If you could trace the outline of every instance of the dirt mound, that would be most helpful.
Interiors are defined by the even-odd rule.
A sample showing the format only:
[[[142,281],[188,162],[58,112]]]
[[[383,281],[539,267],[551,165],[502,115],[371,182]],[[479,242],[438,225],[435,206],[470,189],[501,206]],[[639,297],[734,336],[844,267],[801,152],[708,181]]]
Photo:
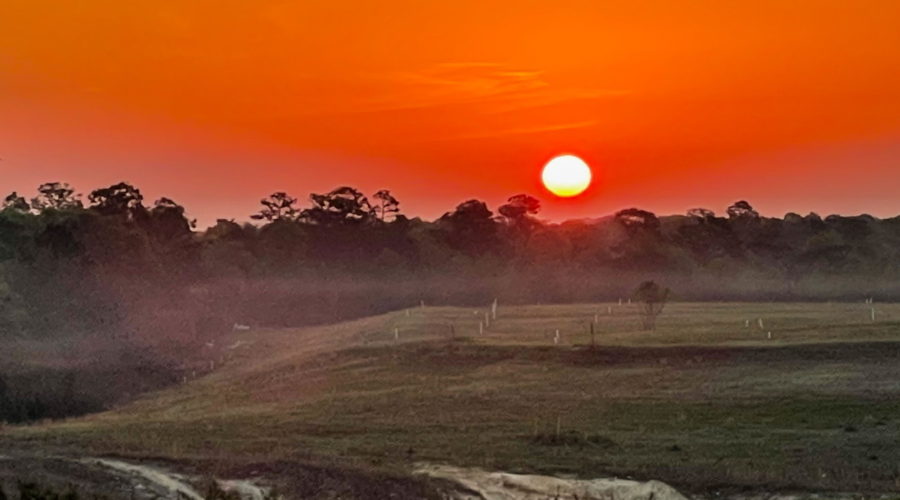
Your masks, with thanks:
[[[457,500],[483,499],[488,500],[544,500],[549,499],[608,500],[612,498],[618,500],[687,500],[685,496],[666,484],[656,481],[641,482],[618,479],[596,479],[590,480],[568,479],[536,475],[522,475],[497,472],[488,472],[477,469],[468,469],[438,465],[422,465],[417,469],[417,473],[450,481],[459,485],[465,492],[450,492],[450,497]]]

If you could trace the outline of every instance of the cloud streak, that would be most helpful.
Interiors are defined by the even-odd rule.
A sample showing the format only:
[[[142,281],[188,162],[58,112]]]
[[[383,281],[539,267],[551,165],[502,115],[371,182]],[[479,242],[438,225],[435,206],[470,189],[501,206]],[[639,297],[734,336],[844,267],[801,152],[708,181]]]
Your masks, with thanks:
[[[487,132],[455,135],[440,139],[433,142],[439,142],[476,139],[487,139],[491,138],[544,133],[574,129],[587,128],[599,123],[595,120],[585,120],[576,122],[541,125],[526,127],[517,127]]]
[[[498,113],[543,106],[574,100],[607,98],[626,95],[627,91],[612,89],[575,88],[551,85],[545,78],[544,72],[536,70],[511,68],[500,64],[484,62],[454,62],[435,65],[415,71],[370,76],[371,83],[379,90],[371,97],[357,102],[354,107],[355,112],[384,112],[423,109],[453,106],[482,105],[482,111]]]

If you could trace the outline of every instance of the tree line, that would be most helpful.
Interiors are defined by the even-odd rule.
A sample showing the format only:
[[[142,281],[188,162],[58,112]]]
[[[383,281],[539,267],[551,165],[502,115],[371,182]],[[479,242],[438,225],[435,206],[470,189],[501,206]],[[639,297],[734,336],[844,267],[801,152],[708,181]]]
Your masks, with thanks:
[[[900,275],[900,219],[788,214],[782,218],[763,217],[746,201],[736,202],[721,216],[705,208],[692,209],[683,215],[661,216],[634,207],[593,219],[548,223],[539,219],[540,201],[522,193],[493,210],[483,201],[468,199],[432,222],[406,216],[398,199],[387,189],[368,196],[351,186],[309,195],[305,203],[283,191],[267,196],[247,223],[221,219],[205,230],[198,230],[183,206],[165,197],[148,204],[138,188],[124,182],[91,191],[85,198],[64,182],[41,184],[32,198],[12,193],[0,204],[0,332],[6,336],[41,336],[100,330],[131,338],[200,338],[233,322],[299,324],[383,311],[421,301],[474,305],[500,295],[508,302],[554,302],[621,298],[645,278],[668,284],[683,299],[846,299],[872,295],[897,296],[896,278]]]
[[[762,217],[746,200],[733,203],[722,216],[701,207],[680,215],[660,216],[635,207],[592,219],[552,223],[540,220],[540,201],[526,194],[515,195],[494,210],[481,200],[466,200],[432,222],[403,214],[400,201],[387,189],[369,195],[348,186],[309,195],[305,201],[281,191],[264,198],[248,223],[221,219],[207,229],[198,229],[181,204],[164,197],[149,203],[137,187],[122,182],[82,195],[66,183],[43,183],[31,197],[10,193],[0,204],[0,404],[0,421],[18,421],[78,414],[130,396],[135,388],[150,389],[178,381],[211,343],[235,325],[298,326],[380,313],[421,303],[481,306],[498,298],[505,303],[590,302],[633,296],[648,329],[667,300],[831,300],[894,299],[900,296],[900,218],[880,219],[865,215],[849,217],[788,214],[782,218]],[[48,367],[26,362],[6,346],[56,344],[61,341],[91,348],[71,353],[80,360],[67,367]]]

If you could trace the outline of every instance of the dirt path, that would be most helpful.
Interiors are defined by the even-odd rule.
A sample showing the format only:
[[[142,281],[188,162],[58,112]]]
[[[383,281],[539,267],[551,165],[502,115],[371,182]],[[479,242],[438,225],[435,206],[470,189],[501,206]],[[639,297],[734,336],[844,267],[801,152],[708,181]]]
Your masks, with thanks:
[[[159,490],[174,498],[179,498],[183,497],[192,500],[204,500],[202,495],[186,482],[183,477],[170,472],[166,472],[150,466],[130,464],[116,460],[87,458],[80,461],[89,466],[99,466],[108,468],[125,477],[132,479],[135,484],[150,484],[154,490]]]
[[[33,482],[62,494],[73,487],[82,498],[102,497],[111,499],[148,500],[204,500],[207,491],[204,478],[196,475],[178,473],[156,464],[128,462],[109,458],[84,458],[12,453],[5,450],[0,457],[0,486],[14,499],[18,481]],[[454,500],[685,500],[689,498],[670,486],[658,481],[643,482],[621,479],[579,479],[548,476],[515,474],[434,464],[418,464],[414,474],[440,480],[441,499]],[[700,495],[695,500],[721,499],[742,500],[850,500],[861,498],[889,499],[890,495],[863,495],[844,493],[816,493],[776,494],[763,492],[730,494]],[[420,498],[422,491],[405,490],[399,495],[376,491],[369,487],[364,491],[354,491],[332,484],[332,488],[301,496],[320,498]],[[270,489],[253,481],[238,479],[217,479],[216,484],[220,490],[236,495],[242,500],[265,500],[272,497]],[[329,478],[343,483],[344,477]]]
[[[32,482],[61,492],[73,488],[85,497],[98,496],[113,498],[127,498],[137,500],[166,499],[179,500],[204,500],[203,478],[179,474],[154,465],[132,463],[106,458],[74,458],[61,456],[9,455],[0,457],[0,484],[9,495],[18,489],[18,482]],[[269,495],[269,489],[249,481],[236,479],[215,479],[220,490],[238,495],[243,500],[265,500]]]

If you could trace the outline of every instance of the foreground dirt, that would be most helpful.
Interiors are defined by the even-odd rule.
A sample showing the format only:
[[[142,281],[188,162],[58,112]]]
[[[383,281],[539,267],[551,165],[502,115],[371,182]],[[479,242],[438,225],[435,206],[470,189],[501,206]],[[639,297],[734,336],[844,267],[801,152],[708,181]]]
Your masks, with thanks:
[[[99,457],[85,457],[64,453],[53,454],[5,448],[0,440],[0,487],[9,497],[16,499],[21,484],[31,483],[58,493],[76,492],[79,498],[146,500],[161,499],[184,500],[202,500],[206,498],[238,498],[242,500],[293,499],[357,499],[362,500],[396,498],[441,499],[457,488],[449,482],[369,471],[345,469],[287,462],[264,463],[180,462]]]
[[[0,485],[13,499],[20,484],[31,482],[59,493],[76,492],[80,498],[96,498],[142,500],[203,500],[209,498],[233,498],[243,500],[292,499],[384,499],[507,500],[686,500],[691,497],[700,500],[863,500],[867,498],[883,500],[891,496],[870,496],[848,493],[722,492],[690,497],[659,481],[642,482],[617,478],[581,479],[540,475],[527,475],[485,471],[480,469],[420,463],[411,478],[390,478],[374,476],[363,472],[316,469],[309,466],[291,469],[289,464],[260,464],[219,469],[223,472],[244,475],[241,479],[227,479],[202,473],[198,465],[129,461],[110,458],[88,458],[59,455],[51,456],[19,452],[0,456]]]
[[[272,488],[260,485],[252,480],[216,479],[175,473],[160,466],[141,463],[132,463],[114,459],[96,458],[76,458],[61,456],[0,455],[0,486],[11,495],[24,484],[39,485],[40,490],[50,489],[56,492],[74,492],[83,497],[127,498],[132,500],[175,499],[204,500],[213,491],[236,494],[243,500],[262,500],[272,497]]]

